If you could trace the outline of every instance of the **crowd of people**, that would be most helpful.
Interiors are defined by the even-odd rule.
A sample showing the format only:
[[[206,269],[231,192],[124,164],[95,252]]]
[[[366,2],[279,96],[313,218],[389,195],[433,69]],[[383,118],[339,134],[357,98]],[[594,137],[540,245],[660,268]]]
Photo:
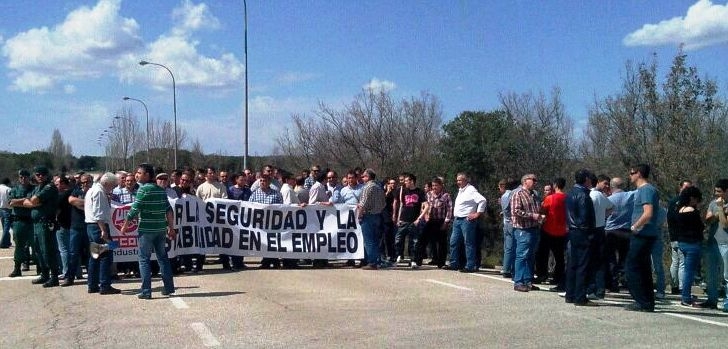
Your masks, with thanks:
[[[472,185],[466,173],[456,174],[457,193],[447,193],[443,177],[433,177],[420,187],[412,173],[378,179],[373,169],[352,169],[339,179],[337,172],[316,165],[297,174],[266,165],[258,173],[248,170],[233,174],[213,168],[175,170],[168,173],[143,163],[132,173],[121,171],[93,176],[85,173],[51,176],[47,168],[38,165],[32,173],[20,169],[15,185],[6,177],[0,184],[0,215],[4,227],[0,248],[11,248],[9,229],[12,225],[15,248],[13,278],[29,270],[31,261],[37,265],[38,278],[31,282],[45,287],[70,286],[83,277],[82,264],[86,264],[88,293],[119,294],[111,283],[122,273],[141,277],[140,299],[151,299],[151,276],[161,271],[164,296],[175,292],[173,275],[179,273],[200,273],[206,263],[206,255],[184,255],[169,260],[164,247],[165,238],[174,239],[176,234],[169,199],[192,196],[202,199],[221,198],[266,204],[307,205],[355,204],[364,242],[365,259],[346,261],[347,265],[372,270],[395,267],[405,263],[408,268],[418,269],[429,255],[429,263],[442,269],[471,273],[481,270],[483,231],[478,226],[486,212],[487,199]],[[626,310],[653,312],[657,301],[665,299],[665,277],[662,262],[662,227],[666,221],[672,250],[671,293],[681,295],[681,306],[716,309],[724,280],[728,278],[728,223],[726,219],[728,179],[717,181],[705,215],[701,214],[702,193],[688,181],[682,181],[679,194],[662,208],[657,189],[649,183],[650,167],[642,163],[631,168],[628,176],[635,190],[626,191],[627,183],[620,177],[597,176],[585,168],[574,173],[574,186],[567,190],[564,177],[547,182],[540,193],[536,174],[526,174],[519,180],[503,179],[499,184],[504,247],[501,276],[512,279],[515,292],[539,291],[537,284],[551,283],[550,291],[557,292],[575,306],[592,306],[608,292],[619,292],[621,287],[627,288],[634,301]],[[120,230],[125,233],[138,223],[138,263],[114,263],[112,250],[89,256],[89,249],[110,243],[111,202],[132,205]],[[309,264],[316,269],[326,267],[330,261],[263,258],[259,268],[297,268]],[[696,273],[701,273],[701,256],[706,254],[707,300],[700,302],[690,293]],[[224,270],[235,271],[247,269],[243,256],[218,256]],[[149,260],[155,252],[158,262]],[[718,277],[722,267],[724,278]]]
[[[629,178],[634,190],[626,192],[627,183],[620,177],[597,176],[585,168],[575,173],[573,187],[567,191],[565,178],[558,178],[544,185],[542,194],[536,191],[536,175],[524,175],[520,181],[502,180],[499,184],[503,223],[504,249],[502,275],[513,279],[515,291],[527,292],[540,289],[534,284],[551,283],[550,291],[557,292],[569,303],[579,306],[596,306],[607,292],[619,293],[621,287],[627,288],[634,301],[624,308],[633,311],[654,312],[656,302],[664,301],[666,288],[663,261],[663,228],[666,224],[671,247],[670,292],[681,297],[680,306],[693,308],[718,309],[719,293],[725,293],[724,284],[728,278],[728,224],[726,220],[728,179],[717,180],[713,199],[709,201],[705,215],[699,213],[703,198],[701,191],[688,180],[681,181],[678,194],[663,207],[660,203],[658,190],[649,182],[650,167],[643,163],[630,168]],[[696,275],[701,272],[701,257],[704,253],[707,299],[701,302],[691,293]],[[553,268],[549,268],[550,257],[554,261]],[[723,311],[728,311],[724,303]]]

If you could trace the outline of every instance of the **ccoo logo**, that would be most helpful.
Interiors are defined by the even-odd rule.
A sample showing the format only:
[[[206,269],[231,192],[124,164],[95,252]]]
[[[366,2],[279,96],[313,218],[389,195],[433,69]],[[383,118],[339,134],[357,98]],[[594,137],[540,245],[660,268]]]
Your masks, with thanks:
[[[113,210],[111,220],[114,227],[120,232],[128,213],[131,208],[128,204],[127,206],[115,207]],[[131,220],[129,226],[129,231],[126,233],[121,233],[124,235],[135,235],[136,231],[138,227],[136,220]]]

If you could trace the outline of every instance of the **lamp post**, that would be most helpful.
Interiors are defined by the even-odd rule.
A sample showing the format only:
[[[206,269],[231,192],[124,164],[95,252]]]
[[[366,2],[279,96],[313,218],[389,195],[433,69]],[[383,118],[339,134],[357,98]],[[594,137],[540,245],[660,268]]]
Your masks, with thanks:
[[[243,170],[247,169],[247,162],[249,151],[248,128],[248,59],[247,48],[248,44],[247,35],[248,28],[247,13],[247,0],[244,0],[244,43],[244,53],[245,75],[245,104],[244,127],[244,151],[243,166]]]
[[[122,100],[131,100],[136,101],[142,104],[144,107],[146,114],[146,133],[147,153],[146,160],[148,164],[150,161],[150,131],[149,118],[149,114],[147,106],[143,101],[138,99],[125,96]]]
[[[143,66],[148,65],[153,65],[161,67],[168,71],[172,79],[173,95],[173,102],[174,124],[174,168],[177,169],[178,167],[177,157],[178,149],[177,124],[176,99],[176,85],[175,78],[172,72],[169,68],[164,65],[158,63],[150,62],[142,60],[138,63]]]
[[[127,156],[129,145],[129,141],[127,136],[126,127],[118,128],[113,125],[109,128],[117,129],[123,145],[124,166],[125,170],[128,169],[127,164]],[[132,144],[136,144],[135,140],[134,123],[130,118],[121,116],[115,116],[113,120],[123,120],[128,122],[131,133]],[[135,149],[133,149],[132,154],[132,163],[135,163]]]

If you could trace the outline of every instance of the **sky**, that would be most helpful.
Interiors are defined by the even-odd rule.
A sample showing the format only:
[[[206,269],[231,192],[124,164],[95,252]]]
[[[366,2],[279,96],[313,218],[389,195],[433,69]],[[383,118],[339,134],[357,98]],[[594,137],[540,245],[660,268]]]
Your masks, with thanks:
[[[620,92],[626,62],[650,62],[655,53],[663,77],[682,43],[690,65],[696,66],[701,74],[716,80],[721,91],[728,90],[728,2],[663,0],[623,1],[370,0],[366,1],[342,0],[251,0],[247,1],[249,106],[249,155],[272,155],[279,135],[292,125],[292,114],[311,115],[320,102],[340,109],[365,89],[386,90],[399,100],[427,92],[439,98],[445,123],[465,111],[490,111],[498,108],[501,93],[548,93],[559,87],[568,114],[581,129],[595,101]],[[191,148],[192,140],[199,140],[204,153],[239,155],[244,154],[245,67],[243,0],[33,0],[0,0],[0,151],[24,153],[47,148],[54,129],[58,129],[75,156],[104,154],[96,139],[125,108],[143,123],[145,115],[141,103],[121,100],[126,96],[146,102],[151,120],[173,120],[173,97],[170,74],[159,67],[138,65],[140,59],[163,64],[173,72],[176,81],[177,123],[189,136],[182,148]]]

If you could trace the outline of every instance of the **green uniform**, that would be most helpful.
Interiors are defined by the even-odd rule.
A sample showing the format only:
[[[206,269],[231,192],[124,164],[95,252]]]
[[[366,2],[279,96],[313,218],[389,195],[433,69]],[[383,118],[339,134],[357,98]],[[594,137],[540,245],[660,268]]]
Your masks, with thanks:
[[[19,269],[20,264],[29,260],[28,249],[33,240],[33,229],[31,215],[31,209],[22,207],[12,207],[12,227],[15,246],[14,255],[14,262]],[[34,189],[34,185],[26,185],[19,184],[10,191],[10,199],[30,198]]]
[[[59,194],[57,189],[51,182],[48,182],[37,185],[32,193],[31,197],[36,196],[40,199],[40,205],[31,209],[31,216],[33,223],[33,228],[35,239],[34,250],[37,250],[36,256],[42,275],[46,277],[50,274],[53,278],[59,274],[59,267],[58,262],[59,258],[56,238],[52,229],[58,204]]]

